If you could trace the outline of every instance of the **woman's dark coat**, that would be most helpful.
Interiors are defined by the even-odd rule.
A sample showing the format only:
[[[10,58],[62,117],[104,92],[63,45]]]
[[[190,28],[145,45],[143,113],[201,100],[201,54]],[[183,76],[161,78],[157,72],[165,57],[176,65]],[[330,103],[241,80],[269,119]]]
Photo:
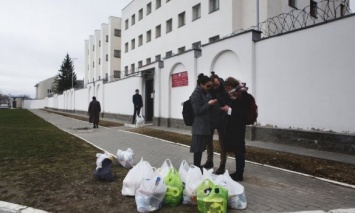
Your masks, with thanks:
[[[192,134],[195,135],[210,135],[211,133],[211,119],[210,117],[211,105],[207,103],[211,100],[211,96],[208,92],[203,90],[200,86],[197,86],[192,94],[190,98],[193,110],[195,115],[194,120],[192,126]]]
[[[101,111],[101,109],[100,102],[95,100],[94,100],[90,102],[88,110],[89,116],[89,123],[93,123],[96,124],[99,122],[99,118],[100,116],[99,115]]]
[[[230,116],[228,116],[226,134],[225,140],[226,149],[228,152],[232,152],[241,154],[245,154],[246,150],[245,149],[245,135],[246,125],[245,123],[246,117],[248,110],[248,96],[247,92],[243,92],[240,98],[235,99],[231,101],[231,103],[230,107],[232,108],[232,112]]]

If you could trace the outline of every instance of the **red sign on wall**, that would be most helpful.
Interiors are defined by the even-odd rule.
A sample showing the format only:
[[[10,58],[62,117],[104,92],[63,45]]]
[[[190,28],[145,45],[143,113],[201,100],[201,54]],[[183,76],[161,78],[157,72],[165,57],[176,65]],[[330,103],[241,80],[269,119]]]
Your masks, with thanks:
[[[173,74],[172,75],[172,87],[176,87],[189,85],[188,84],[188,75],[187,71],[182,72]]]

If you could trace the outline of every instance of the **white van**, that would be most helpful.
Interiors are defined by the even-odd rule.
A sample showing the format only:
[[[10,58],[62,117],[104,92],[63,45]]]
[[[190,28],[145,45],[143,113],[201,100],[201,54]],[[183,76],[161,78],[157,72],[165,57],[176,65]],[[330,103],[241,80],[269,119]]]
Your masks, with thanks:
[[[8,109],[8,107],[9,109],[8,104],[0,104],[0,109]]]

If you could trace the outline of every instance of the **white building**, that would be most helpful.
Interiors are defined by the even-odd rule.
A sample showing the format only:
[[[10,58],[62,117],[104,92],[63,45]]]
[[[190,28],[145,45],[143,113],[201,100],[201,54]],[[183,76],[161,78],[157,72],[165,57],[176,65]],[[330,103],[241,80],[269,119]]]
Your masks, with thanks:
[[[85,40],[85,63],[86,67],[84,84],[86,85],[100,80],[111,81],[115,80],[120,78],[121,73],[120,69],[121,65],[121,19],[116,17],[111,16],[109,19],[109,24],[102,24],[100,30],[95,30],[95,34],[89,36],[89,40]]]
[[[43,99],[51,95],[53,95],[52,90],[52,84],[53,84],[56,77],[56,76],[49,78],[40,82],[35,85],[36,89],[36,95],[35,99]]]

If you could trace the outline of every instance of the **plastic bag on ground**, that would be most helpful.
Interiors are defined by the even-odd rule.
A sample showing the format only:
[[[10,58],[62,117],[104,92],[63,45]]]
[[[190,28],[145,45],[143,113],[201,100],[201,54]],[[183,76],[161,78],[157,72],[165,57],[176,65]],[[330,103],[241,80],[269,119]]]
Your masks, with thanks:
[[[120,164],[121,165],[126,168],[132,168],[133,166],[133,161],[134,153],[132,149],[130,148],[129,148],[125,151],[118,149],[117,153],[116,154],[117,159]]]
[[[136,203],[138,212],[151,212],[157,210],[162,206],[163,200],[166,194],[166,186],[161,176],[157,176],[151,179],[146,179],[142,180],[142,182],[136,193],[135,198]]]
[[[227,189],[228,191],[228,201],[227,203],[229,208],[234,209],[245,209],[247,206],[247,200],[246,198],[244,186],[233,180],[230,176],[228,172],[228,170],[226,170],[224,174],[220,175],[218,175],[214,181],[215,184],[221,185]]]
[[[137,190],[140,186],[142,182],[143,179],[150,179],[156,176],[155,169],[148,162],[143,160],[143,157],[140,162],[131,169],[129,171],[123,181],[122,191],[122,195],[131,196],[135,196]]]
[[[227,206],[228,190],[221,186],[216,185],[209,179],[204,179],[200,185],[197,190],[197,200],[198,208],[199,212],[205,212],[203,213],[211,212],[226,213],[227,211]]]
[[[165,183],[167,188],[166,195],[164,199],[164,205],[173,207],[178,205],[180,203],[182,199],[183,187],[182,181],[178,172],[175,168],[174,168],[169,171],[169,173],[165,176],[164,181]]]
[[[137,115],[136,118],[136,122],[135,127],[138,128],[144,126],[145,120],[143,116],[141,116]]]
[[[172,169],[174,169],[174,167],[170,160],[171,159],[166,159],[160,168],[159,167],[157,171],[158,173],[158,174],[164,178],[165,178],[165,177],[169,172]]]
[[[183,160],[180,165],[179,170],[179,174],[183,183],[184,187],[185,187],[186,180],[186,176],[189,169],[189,166],[186,160]]]
[[[193,165],[191,165],[187,173],[186,178],[185,188],[183,191],[183,204],[197,205],[197,189],[198,187],[201,183],[203,179],[202,178],[202,173],[199,167],[197,167]]]

